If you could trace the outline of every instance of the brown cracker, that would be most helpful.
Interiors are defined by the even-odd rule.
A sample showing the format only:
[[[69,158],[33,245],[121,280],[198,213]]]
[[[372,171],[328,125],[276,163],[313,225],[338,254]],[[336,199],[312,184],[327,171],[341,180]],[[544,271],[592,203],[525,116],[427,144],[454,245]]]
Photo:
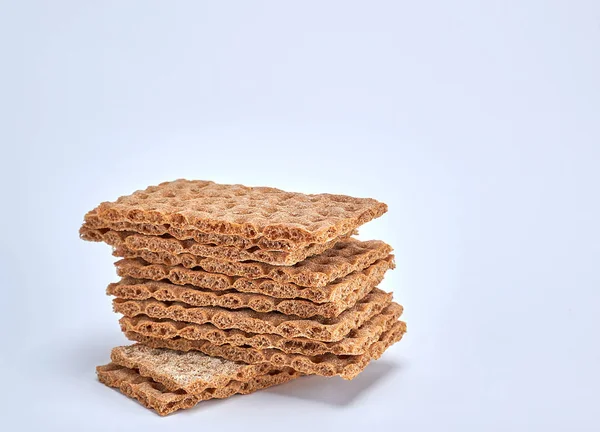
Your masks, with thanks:
[[[373,317],[359,328],[353,330],[344,338],[335,342],[327,342],[317,341],[305,338],[286,338],[273,334],[260,334],[250,333],[235,329],[222,330],[211,324],[197,324],[165,320],[158,320],[142,316],[133,318],[123,317],[120,321],[121,329],[126,333],[132,331],[149,337],[166,339],[181,338],[196,341],[204,340],[216,345],[222,345],[247,346],[258,349],[265,349],[274,348],[290,354],[300,354],[308,356],[314,356],[329,353],[337,355],[360,355],[386,331],[392,326],[402,313],[402,306],[393,302],[379,314]]]
[[[203,244],[211,244],[221,246],[229,246],[241,249],[249,249],[257,247],[264,250],[281,251],[290,251],[309,245],[306,243],[295,243],[285,239],[279,240],[270,240],[264,237],[254,238],[248,238],[232,235],[213,233],[205,233],[195,230],[188,230],[168,225],[155,225],[143,223],[134,223],[129,221],[115,222],[100,221],[94,209],[85,215],[85,221],[80,230],[80,235],[85,238],[93,232],[92,230],[104,230],[125,231],[154,236],[160,236],[167,235],[180,240],[193,240],[198,243]],[[356,230],[353,234],[357,234]]]
[[[280,312],[287,315],[293,315],[303,318],[318,316],[329,318],[335,317],[345,310],[351,307],[383,280],[383,271],[379,276],[364,284],[352,292],[345,298],[337,302],[317,303],[301,299],[280,299],[260,294],[253,294],[241,293],[234,290],[216,291],[195,287],[191,285],[180,286],[165,282],[157,282],[125,277],[116,283],[111,283],[107,289],[107,294],[130,300],[144,300],[153,299],[161,301],[176,301],[192,306],[214,306],[232,309],[242,309],[247,308],[260,312]]]
[[[387,212],[387,205],[370,198],[356,198],[344,195],[291,193],[269,187],[248,187],[240,185],[223,185],[208,181],[179,180],[162,183],[120,198],[115,202],[104,202],[97,207],[96,214],[101,221],[120,222],[126,221],[156,225],[168,224],[177,228],[197,230],[201,232],[234,235],[250,238],[264,237],[270,240],[287,240],[300,243],[325,243]]]
[[[224,308],[216,307],[194,307],[178,302],[162,302],[154,300],[131,300],[117,299],[113,300],[114,311],[130,318],[142,315],[157,319],[170,319],[176,321],[201,324],[210,323],[221,329],[237,328],[250,333],[270,333],[289,338],[296,337],[305,337],[310,339],[331,342],[340,340],[352,330],[359,327],[372,317],[379,313],[391,302],[392,295],[375,287],[371,292],[352,307],[335,318],[325,318],[315,317],[311,319],[300,319],[277,312],[261,313],[246,309],[232,311]]]
[[[332,317],[351,307],[382,281],[386,271],[394,266],[393,255],[386,259],[380,260],[367,268],[353,273],[323,288],[311,288],[299,287],[292,284],[282,284],[267,280],[252,280],[202,272],[194,272],[187,269],[150,266],[140,261],[126,261],[117,263],[118,273],[125,278],[117,283],[110,284],[106,293],[125,298],[139,300],[153,298],[163,301],[178,301],[195,306],[219,306],[233,309],[250,308],[259,312],[276,311],[305,318],[316,315]],[[303,297],[319,300],[332,298],[334,301],[319,303],[302,299]],[[175,280],[177,284],[161,281],[165,279]],[[203,289],[196,285],[204,285]]]
[[[255,262],[235,262],[211,258],[196,257],[190,254],[175,255],[167,253],[157,253],[145,250],[134,251],[125,247],[118,247],[112,255],[128,258],[141,258],[148,263],[172,266],[180,265],[189,269],[201,269],[208,272],[243,277],[250,279],[270,279],[280,283],[292,283],[300,286],[311,287],[322,287],[333,281],[353,272],[367,267],[376,261],[386,257],[393,251],[390,245],[378,240],[362,241],[352,238],[348,238],[337,243],[331,248],[318,255],[312,256],[292,266],[276,266],[268,264]]]
[[[293,265],[313,255],[319,254],[334,246],[336,242],[346,237],[340,237],[326,243],[316,243],[291,251],[274,251],[258,249],[240,249],[235,247],[206,244],[200,244],[192,240],[181,240],[156,236],[149,236],[125,231],[97,230],[89,229],[84,226],[80,230],[80,237],[85,240],[92,241],[102,241],[114,247],[126,247],[131,250],[147,250],[158,253],[167,253],[174,256],[185,254],[202,257],[209,257],[231,261],[254,261],[277,265]]]
[[[275,367],[289,367],[304,374],[312,374],[324,376],[331,376],[338,375],[345,379],[352,379],[362,371],[370,361],[378,359],[388,347],[402,339],[406,329],[406,324],[401,321],[397,321],[390,330],[383,333],[378,341],[372,344],[366,353],[358,356],[337,356],[330,354],[310,357],[297,354],[288,354],[276,349],[269,349],[259,350],[252,348],[241,347],[229,345],[216,345],[206,341],[192,341],[180,338],[166,339],[148,337],[135,332],[125,332],[126,337],[131,340],[143,343],[149,346],[175,349],[185,351],[198,350],[208,355],[222,357],[234,361],[240,361],[250,364],[270,363]]]
[[[137,400],[145,407],[155,410],[159,415],[164,416],[181,409],[188,409],[205,400],[227,398],[235,394],[247,394],[292,380],[301,375],[289,368],[282,371],[273,370],[268,373],[254,378],[247,382],[231,381],[223,387],[217,388],[209,388],[197,394],[189,394],[181,390],[173,392],[149,378],[141,376],[136,370],[117,365],[113,363],[96,367],[99,380],[105,385],[119,389],[122,393]]]
[[[223,387],[233,380],[245,382],[268,372],[271,368],[267,365],[250,365],[208,356],[197,351],[184,352],[161,348],[153,348],[140,344],[129,345],[114,348],[111,353],[112,362],[121,366],[136,370],[142,375],[162,384],[170,391],[182,390],[190,394],[199,393],[208,388],[216,388]]]

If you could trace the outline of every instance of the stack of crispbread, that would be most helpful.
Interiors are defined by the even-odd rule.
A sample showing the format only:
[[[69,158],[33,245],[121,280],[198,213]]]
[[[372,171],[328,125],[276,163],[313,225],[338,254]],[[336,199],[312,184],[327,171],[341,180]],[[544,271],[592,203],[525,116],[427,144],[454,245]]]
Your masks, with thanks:
[[[387,270],[394,268],[393,249],[382,241],[360,241],[351,237],[359,226],[385,213],[388,206],[375,200],[330,194],[308,195],[270,188],[221,185],[207,181],[178,180],[160,184],[101,205],[87,214],[79,233],[84,240],[103,241],[114,247],[114,255],[122,258],[115,264],[121,280],[108,286],[107,293],[116,297],[113,302],[114,310],[123,315],[119,323],[125,335],[138,344],[115,348],[111,354],[112,363],[98,368],[99,380],[134,398],[163,415],[193,405],[202,400],[246,393],[287,381],[302,374],[338,375],[351,380],[392,344],[400,340],[407,327],[399,318],[403,307],[392,301],[392,295],[377,288]]]

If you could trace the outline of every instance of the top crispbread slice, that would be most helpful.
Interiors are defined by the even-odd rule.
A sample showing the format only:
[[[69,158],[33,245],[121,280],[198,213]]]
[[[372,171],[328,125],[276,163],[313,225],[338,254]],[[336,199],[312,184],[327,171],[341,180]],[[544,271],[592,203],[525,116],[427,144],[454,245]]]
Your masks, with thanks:
[[[182,390],[191,394],[198,393],[208,388],[216,388],[225,386],[229,381],[234,380],[244,382],[263,374],[269,370],[269,366],[250,365],[209,356],[196,351],[184,352],[161,348],[153,348],[140,344],[116,347],[111,351],[111,360],[115,363],[128,368],[139,370],[140,374],[161,383],[169,390],[173,391]]]
[[[240,249],[249,249],[258,248],[264,250],[290,252],[310,245],[307,243],[293,242],[285,239],[277,240],[270,240],[264,237],[252,238],[248,238],[236,235],[221,234],[212,232],[210,233],[204,233],[194,229],[185,229],[172,226],[168,224],[160,225],[156,225],[145,223],[136,223],[129,221],[112,222],[99,220],[95,209],[86,214],[84,218],[85,221],[80,230],[81,237],[85,240],[92,240],[89,236],[97,230],[104,232],[109,230],[116,231],[124,231],[153,236],[170,236],[175,239],[182,240],[193,240],[200,244],[209,244],[217,246],[223,246],[234,247]],[[344,233],[344,235],[357,234],[357,229],[353,232]]]
[[[171,260],[176,260],[178,255],[187,254],[203,258],[208,257],[236,262],[253,261],[267,263],[272,265],[287,266],[293,265],[311,256],[320,254],[334,246],[340,240],[347,238],[343,236],[325,243],[314,243],[289,251],[273,251],[256,248],[240,249],[236,247],[197,243],[193,240],[179,240],[172,237],[147,235],[124,231],[115,231],[104,229],[91,229],[83,225],[80,230],[80,237],[85,240],[92,241],[103,241],[116,248],[123,247],[133,250],[147,250],[157,253],[168,254],[172,256]]]
[[[370,198],[356,198],[342,195],[293,193],[266,187],[248,187],[241,185],[223,185],[208,181],[192,181],[181,179],[175,181],[162,183],[120,198],[113,202],[104,202],[95,209],[99,220],[113,223],[126,221],[156,225],[168,225],[187,230],[194,229],[204,233],[213,233],[242,236],[248,238],[264,237],[269,240],[287,240],[293,243],[323,243],[350,232],[359,226],[381,215],[388,210],[385,204]]]

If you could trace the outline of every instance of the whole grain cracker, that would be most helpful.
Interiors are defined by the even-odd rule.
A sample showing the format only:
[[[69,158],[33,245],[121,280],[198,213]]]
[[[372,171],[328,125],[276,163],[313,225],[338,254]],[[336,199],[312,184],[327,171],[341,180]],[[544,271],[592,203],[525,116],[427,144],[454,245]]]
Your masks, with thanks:
[[[211,244],[219,246],[229,246],[241,249],[248,249],[256,247],[266,250],[277,251],[291,251],[299,248],[308,246],[308,243],[295,243],[284,239],[280,240],[270,240],[264,237],[252,238],[248,238],[232,235],[213,233],[205,233],[195,230],[188,230],[179,228],[169,225],[155,225],[144,223],[134,223],[129,221],[115,222],[100,221],[94,209],[86,214],[84,218],[85,222],[80,230],[80,235],[85,237],[93,230],[101,230],[127,231],[154,236],[162,236],[167,235],[180,240],[193,240],[198,243],[203,244]],[[356,229],[352,234],[357,235]],[[345,236],[352,233],[344,233]]]
[[[141,260],[122,260],[116,263],[117,273],[128,281],[132,280],[144,280],[154,291],[158,290],[166,300],[175,300],[194,305],[203,306],[212,301],[214,305],[232,308],[248,307],[264,313],[269,309],[305,317],[313,315],[336,316],[342,311],[352,306],[375,286],[381,282],[386,271],[395,265],[392,255],[378,261],[362,271],[356,271],[324,287],[318,288],[301,287],[290,283],[281,283],[266,279],[248,279],[186,269],[182,267],[169,267],[157,265],[150,265]],[[134,292],[143,291],[138,282]],[[109,288],[114,292],[117,287],[112,284]],[[240,306],[235,307],[236,301]],[[167,280],[173,283],[163,282]]]
[[[292,266],[277,266],[256,262],[235,262],[218,259],[198,257],[190,254],[177,255],[166,253],[157,253],[145,250],[139,250],[135,251],[124,246],[118,247],[114,250],[113,255],[126,258],[140,258],[150,264],[163,264],[170,267],[180,265],[189,269],[203,270],[212,273],[216,273],[253,279],[269,279],[283,284],[290,283],[305,287],[322,287],[355,271],[362,270],[380,259],[386,258],[392,251],[391,246],[379,240],[361,241],[353,238],[349,238],[336,243],[333,247],[318,255],[314,255]]]
[[[278,349],[289,354],[301,354],[307,356],[315,356],[329,353],[337,355],[360,355],[386,331],[392,326],[402,313],[402,306],[393,303],[360,327],[351,331],[347,336],[337,342],[325,342],[304,338],[286,338],[273,334],[260,334],[250,333],[235,329],[222,330],[211,324],[197,324],[165,320],[158,320],[142,316],[133,318],[123,317],[119,322],[124,333],[135,332],[149,337],[166,339],[181,338],[193,341],[207,341],[216,345],[223,345],[246,346],[258,349]]]
[[[94,210],[101,221],[143,223],[155,225],[168,225],[188,230],[192,228],[201,232],[234,235],[250,238],[264,237],[270,240],[287,240],[300,243],[325,243],[387,212],[387,205],[373,199],[327,194],[307,194],[287,192],[275,188],[217,184],[210,181],[192,181],[182,179],[163,183],[119,198],[114,202],[103,202]]]
[[[302,375],[290,369],[286,369],[281,371],[273,370],[263,375],[254,378],[247,382],[231,381],[223,387],[217,388],[209,388],[197,394],[189,394],[181,390],[173,392],[168,390],[162,385],[149,378],[141,376],[136,370],[117,365],[113,363],[96,367],[99,381],[108,386],[119,389],[123,394],[135,399],[147,408],[152,409],[162,416],[167,415],[179,410],[191,408],[202,401],[215,398],[220,399],[227,398],[236,394],[249,394],[259,390],[284,383],[296,378]]]
[[[252,348],[241,347],[229,345],[216,345],[206,341],[193,341],[181,338],[165,339],[149,337],[138,333],[129,331],[125,333],[126,337],[131,340],[143,343],[149,346],[168,348],[186,351],[191,350],[198,350],[208,355],[220,357],[234,361],[239,361],[251,364],[269,363],[276,367],[290,367],[301,373],[325,376],[333,376],[338,375],[345,379],[353,379],[368,365],[370,361],[378,359],[388,347],[401,340],[406,330],[406,324],[402,321],[397,321],[390,330],[383,333],[378,341],[372,344],[364,355],[352,356],[337,356],[330,354],[311,357],[295,354],[288,354],[276,349],[269,349],[259,350]]]
[[[113,302],[114,311],[130,318],[142,315],[157,319],[170,319],[176,321],[201,324],[210,323],[221,329],[228,329],[235,328],[252,333],[270,333],[289,338],[294,337],[305,337],[310,339],[331,342],[340,340],[352,330],[359,327],[384,309],[391,301],[392,293],[387,293],[375,287],[371,292],[352,307],[335,318],[326,318],[314,317],[310,319],[300,319],[277,312],[261,313],[246,309],[238,310],[230,310],[218,307],[195,307],[175,302],[162,302],[154,300],[128,300],[116,298]]]
[[[172,238],[166,238],[159,236],[151,236],[124,231],[96,230],[83,226],[80,230],[80,237],[85,240],[92,241],[102,241],[116,248],[123,247],[136,251],[145,250],[157,253],[166,253],[174,255],[188,254],[199,257],[209,257],[231,261],[254,261],[283,266],[293,265],[313,255],[319,254],[332,247],[340,240],[347,237],[340,237],[325,243],[316,243],[290,251],[274,251],[255,248],[249,249],[240,249],[236,247],[207,244],[201,244],[191,240],[180,240]]]
[[[223,387],[233,380],[245,382],[268,372],[271,368],[267,365],[250,365],[205,355],[198,351],[183,352],[162,348],[153,348],[140,344],[116,347],[111,352],[111,358],[112,362],[121,366],[136,370],[143,376],[148,377],[161,384],[171,391],[182,390],[191,394],[199,393],[208,388],[216,388]]]

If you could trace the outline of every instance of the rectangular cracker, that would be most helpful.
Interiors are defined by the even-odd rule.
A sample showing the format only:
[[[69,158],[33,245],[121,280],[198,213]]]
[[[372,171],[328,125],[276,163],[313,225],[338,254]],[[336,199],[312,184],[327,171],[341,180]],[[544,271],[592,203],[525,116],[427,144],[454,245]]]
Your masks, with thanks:
[[[165,416],[178,410],[191,408],[200,402],[206,400],[227,398],[236,394],[249,394],[259,390],[284,383],[296,378],[302,375],[290,369],[278,371],[274,369],[269,372],[251,379],[250,381],[244,382],[233,380],[228,382],[226,386],[215,388],[208,388],[200,393],[188,394],[182,390],[170,391],[164,386],[147,377],[141,376],[137,370],[124,367],[114,363],[110,363],[96,368],[99,381],[110,387],[116,388],[124,394],[139,401],[144,407],[155,410],[160,416]]]
[[[230,329],[234,328],[253,333],[270,333],[289,338],[296,337],[301,337],[328,342],[334,342],[340,340],[352,330],[359,327],[381,311],[391,302],[392,293],[387,293],[375,287],[371,292],[352,307],[335,318],[325,318],[315,317],[311,319],[301,319],[276,312],[261,313],[246,309],[238,310],[233,310],[217,307],[195,307],[175,302],[162,302],[155,300],[128,300],[116,298],[113,302],[114,311],[130,318],[142,315],[157,319],[170,319],[176,321],[201,324],[210,323],[221,329]]]
[[[277,265],[293,265],[313,255],[319,254],[332,247],[340,240],[346,237],[339,237],[325,243],[315,243],[290,251],[274,251],[255,248],[249,249],[240,249],[236,247],[197,243],[193,240],[179,240],[171,237],[151,236],[125,231],[99,230],[91,229],[84,226],[80,229],[80,237],[85,240],[92,241],[102,241],[114,247],[126,247],[132,250],[148,250],[152,252],[165,253],[176,256],[182,254],[188,254],[199,257],[208,257],[232,261],[254,261]]]
[[[200,244],[210,244],[220,246],[228,246],[240,249],[246,249],[257,248],[265,250],[278,251],[292,251],[310,245],[307,243],[294,243],[284,239],[280,240],[269,240],[265,237],[251,238],[247,238],[239,236],[215,233],[205,233],[195,230],[188,230],[168,225],[155,225],[144,223],[136,223],[128,221],[116,222],[110,222],[99,220],[95,209],[85,214],[84,223],[80,230],[80,235],[86,240],[95,240],[88,236],[94,237],[94,230],[106,231],[110,230],[117,231],[127,231],[152,236],[168,236],[180,240],[193,240]],[[344,236],[352,233],[343,233]],[[351,234],[356,235],[356,230]]]
[[[269,240],[287,240],[295,244],[324,243],[349,232],[361,225],[387,212],[387,205],[370,198],[356,198],[342,195],[293,193],[266,187],[248,187],[240,185],[223,185],[208,181],[179,180],[162,183],[120,198],[113,202],[102,202],[94,211],[99,220],[114,223],[127,221],[140,224],[167,225],[187,230],[195,230],[205,233],[216,233],[252,238],[264,237]]]
[[[364,270],[355,272],[324,288],[312,289],[286,284],[281,284],[266,280],[249,280],[241,278],[232,278],[223,275],[194,273],[190,270],[181,268],[158,268],[169,272],[169,276],[165,278],[163,272],[153,272],[153,266],[144,265],[139,261],[121,263],[117,264],[118,272],[124,278],[119,282],[110,284],[107,289],[108,294],[127,299],[143,300],[150,299],[165,301],[176,301],[195,306],[217,306],[233,309],[249,308],[261,312],[277,311],[289,315],[294,315],[305,318],[317,315],[329,318],[335,317],[345,310],[353,306],[383,280],[386,271],[394,265],[393,255],[378,261]],[[334,301],[319,303],[303,299],[304,296],[316,298],[334,298]],[[177,285],[163,280],[173,279],[177,281]],[[204,289],[189,283],[205,285]]]
[[[287,338],[273,334],[262,334],[250,333],[235,329],[222,330],[211,324],[198,324],[165,320],[152,319],[146,316],[138,316],[134,318],[124,317],[120,320],[121,329],[125,333],[132,331],[149,337],[166,339],[181,338],[193,341],[207,341],[216,345],[223,345],[246,346],[258,349],[265,349],[274,348],[289,354],[300,354],[308,356],[315,356],[329,353],[337,355],[362,355],[370,345],[379,339],[382,333],[388,330],[395,323],[402,313],[402,306],[396,303],[392,303],[383,310],[360,327],[351,331],[347,336],[337,342],[325,342],[304,338]]]
[[[236,262],[212,258],[203,258],[188,254],[175,255],[167,253],[158,253],[145,250],[133,250],[123,246],[116,248],[112,255],[127,258],[140,258],[149,263],[170,266],[180,265],[188,269],[201,270],[212,273],[217,273],[251,279],[269,279],[284,284],[289,283],[305,287],[322,287],[355,271],[362,270],[375,262],[388,256],[393,251],[390,245],[378,240],[362,241],[352,238],[348,238],[337,243],[331,248],[318,255],[314,255],[292,266],[277,266],[256,262]]]
[[[197,350],[209,355],[223,358],[234,361],[239,361],[251,364],[269,363],[276,367],[289,367],[304,374],[311,374],[325,376],[333,376],[338,375],[345,379],[353,379],[367,366],[370,361],[380,358],[384,351],[393,344],[401,340],[406,330],[406,324],[402,321],[397,321],[390,330],[383,333],[378,341],[374,342],[364,354],[355,356],[338,356],[331,354],[310,357],[299,354],[288,354],[276,349],[265,349],[261,350],[231,345],[216,345],[206,341],[193,341],[181,338],[165,339],[148,337],[138,333],[129,331],[125,333],[127,338],[153,347],[169,348],[184,351]]]
[[[384,272],[382,271],[370,278],[368,283],[362,284],[345,298],[337,302],[317,303],[301,299],[280,299],[262,294],[242,293],[234,290],[216,291],[195,287],[191,285],[178,286],[171,283],[150,281],[125,277],[118,282],[109,284],[106,291],[108,295],[130,300],[145,300],[174,301],[184,303],[191,306],[213,306],[231,309],[242,309],[247,308],[260,312],[280,312],[287,315],[294,315],[301,318],[309,318],[315,316],[330,318],[336,317],[345,310],[351,307],[382,281]]]
[[[136,370],[143,376],[148,377],[165,386],[167,390],[174,391],[181,390],[191,394],[199,393],[208,388],[218,388],[226,386],[232,380],[246,382],[268,372],[272,368],[266,364],[260,365],[250,365],[243,363],[230,361],[215,357],[208,356],[198,351],[181,352],[163,348],[153,348],[140,344],[116,347],[111,352],[111,361],[121,366]]]

